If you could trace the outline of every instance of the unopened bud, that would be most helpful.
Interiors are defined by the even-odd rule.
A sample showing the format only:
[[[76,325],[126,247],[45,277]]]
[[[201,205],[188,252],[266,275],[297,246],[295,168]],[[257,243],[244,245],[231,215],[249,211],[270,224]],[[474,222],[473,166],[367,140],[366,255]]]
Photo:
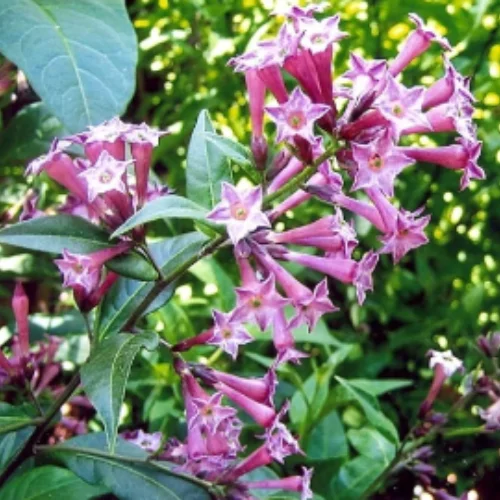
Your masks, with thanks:
[[[261,171],[265,169],[267,161],[268,153],[268,146],[266,140],[263,136],[258,137],[256,136],[252,136],[251,145],[251,149],[257,169]]]

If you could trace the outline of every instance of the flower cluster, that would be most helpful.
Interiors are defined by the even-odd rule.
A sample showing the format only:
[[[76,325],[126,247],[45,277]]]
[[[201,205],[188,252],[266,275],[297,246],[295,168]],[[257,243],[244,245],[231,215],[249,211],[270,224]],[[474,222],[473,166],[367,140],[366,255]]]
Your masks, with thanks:
[[[118,117],[96,126],[91,126],[88,131],[53,142],[48,153],[34,160],[28,165],[27,174],[38,175],[44,172],[53,180],[67,189],[69,196],[59,212],[81,217],[95,224],[100,224],[112,231],[128,219],[147,202],[169,193],[168,187],[161,186],[149,180],[153,149],[157,146],[161,136],[168,133],[151,128],[145,124],[135,125],[124,123]],[[112,247],[89,254],[75,254],[65,249],[62,259],[55,261],[64,278],[64,285],[73,289],[76,301],[80,309],[85,312],[95,307],[118,277],[112,271],[104,275],[104,264],[111,259],[129,250],[133,242],[129,240]],[[32,193],[23,207],[22,220],[38,217],[43,213],[36,209],[37,196]],[[138,243],[144,239],[144,230],[139,226],[131,236]],[[76,150],[84,153],[84,157],[70,155]]]

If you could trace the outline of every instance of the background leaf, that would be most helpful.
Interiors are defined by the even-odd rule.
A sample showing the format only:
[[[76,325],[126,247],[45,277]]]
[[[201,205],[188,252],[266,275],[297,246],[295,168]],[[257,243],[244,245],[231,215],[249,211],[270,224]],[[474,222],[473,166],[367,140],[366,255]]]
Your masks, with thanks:
[[[62,3],[48,0],[0,0],[0,51],[23,70],[34,89],[45,103],[71,132],[79,132],[91,124],[97,124],[122,113],[134,90],[134,76],[137,59],[137,41],[122,0],[108,0],[104,2],[97,0],[66,0]]]
[[[98,412],[104,423],[109,447],[112,453],[114,451],[121,407],[124,397],[127,382],[133,360],[142,347],[152,350],[158,345],[158,335],[153,332],[146,332],[141,334],[119,334],[104,340],[92,353],[92,358],[81,368],[81,376],[82,384],[87,395]]]
[[[203,110],[199,115],[196,125],[191,137],[187,154],[187,168],[186,172],[187,194],[188,198],[207,208],[211,208],[220,200],[220,186],[222,181],[231,182],[231,171],[225,154],[207,138],[206,132],[213,133],[214,129],[207,110]]]
[[[380,461],[385,467],[388,466],[395,455],[396,449],[393,443],[388,440],[379,432],[375,429],[370,427],[364,427],[360,429],[350,429],[347,434],[349,441],[359,454]]]

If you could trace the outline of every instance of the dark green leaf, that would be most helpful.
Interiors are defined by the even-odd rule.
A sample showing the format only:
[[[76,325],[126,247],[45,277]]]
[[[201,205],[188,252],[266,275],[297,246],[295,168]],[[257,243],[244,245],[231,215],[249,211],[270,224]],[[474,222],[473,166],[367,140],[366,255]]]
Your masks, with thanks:
[[[11,479],[0,491],[0,497],[3,500],[43,500],[63,498],[66,500],[89,500],[103,494],[107,493],[107,488],[100,486],[94,486],[87,483],[81,479],[69,470],[54,466],[41,466],[27,471]]]
[[[34,427],[26,427],[19,431],[0,435],[0,474],[14,455],[27,441],[34,429]]]
[[[119,332],[126,323],[132,313],[152,289],[155,284],[141,282],[124,278],[120,278],[111,289],[105,298],[99,309],[96,321],[96,328],[101,338],[113,333]],[[166,276],[184,262],[196,254],[207,240],[207,237],[199,233],[193,232],[159,241],[150,246],[150,252],[157,263],[162,269]],[[170,284],[150,306],[146,312],[150,312],[162,306],[172,295],[174,287]]]
[[[64,129],[60,121],[56,118],[52,114],[43,103],[39,102],[28,105],[25,107],[11,120],[6,128],[0,133],[0,164],[6,164],[21,163],[45,153],[49,149],[52,139],[65,134]]]
[[[335,377],[339,382],[347,391],[359,404],[369,422],[384,434],[392,442],[397,444],[399,441],[398,433],[394,425],[381,411],[375,398],[362,390],[357,388],[350,384],[350,382],[340,377]]]
[[[365,427],[360,429],[350,429],[347,434],[349,441],[359,454],[379,461],[385,466],[387,466],[395,456],[396,448],[394,444],[389,441],[379,432],[375,429],[370,427]]]
[[[0,434],[2,434],[9,431],[9,427],[13,425],[22,424],[30,422],[34,418],[26,412],[24,408],[20,407],[16,407],[6,403],[0,401]]]
[[[135,68],[137,60],[137,41],[122,0],[84,0],[66,0],[60,3],[47,0],[0,0],[0,51],[23,70],[34,89],[46,104],[71,132],[79,132],[91,124],[96,124],[122,113],[134,90],[135,82]]]
[[[144,347],[151,351],[158,345],[158,335],[152,331],[141,334],[119,334],[106,339],[98,345],[91,358],[81,369],[81,379],[85,392],[103,420],[110,450],[113,454],[115,446],[121,406],[123,402],[126,386],[132,363],[139,350]]]
[[[371,486],[384,469],[384,464],[376,460],[364,456],[360,456],[342,466],[338,474],[333,480],[330,487],[330,498],[337,500],[350,500],[358,498],[362,498],[362,494]]]
[[[117,229],[111,236],[114,237],[124,234],[136,227],[158,219],[183,218],[188,219],[205,220],[207,210],[192,201],[183,197],[174,195],[168,195],[157,199],[148,203],[140,210],[136,213]]]
[[[117,440],[116,457],[111,457],[106,454],[99,456],[93,453],[105,450],[106,440],[103,433],[95,433],[90,435],[80,436],[69,440],[58,446],[52,448],[45,453],[63,463],[77,475],[85,481],[91,484],[103,484],[115,495],[122,500],[152,499],[171,500],[209,500],[210,496],[207,491],[190,480],[175,474],[159,463],[145,464],[147,454],[140,448],[121,439]],[[125,456],[125,461],[119,458]],[[77,452],[74,448],[80,448]]]
[[[187,192],[187,197],[206,208],[211,208],[220,200],[220,189],[222,181],[231,182],[231,172],[225,154],[207,138],[207,133],[214,133],[214,129],[207,111],[205,110],[199,114],[196,126],[191,137],[187,154],[187,168],[186,172]]]
[[[326,416],[317,424],[313,428],[308,440],[307,453],[308,460],[319,460],[342,459],[348,455],[348,449],[346,437],[343,425],[337,412],[333,411]]]
[[[406,387],[411,386],[413,382],[411,380],[399,379],[370,380],[364,379],[350,379],[349,382],[351,385],[368,393],[374,396],[379,396],[385,393]]]
[[[205,135],[208,141],[219,149],[225,156],[227,158],[239,164],[249,165],[252,164],[251,154],[248,148],[245,147],[239,143],[228,138],[208,131]]]

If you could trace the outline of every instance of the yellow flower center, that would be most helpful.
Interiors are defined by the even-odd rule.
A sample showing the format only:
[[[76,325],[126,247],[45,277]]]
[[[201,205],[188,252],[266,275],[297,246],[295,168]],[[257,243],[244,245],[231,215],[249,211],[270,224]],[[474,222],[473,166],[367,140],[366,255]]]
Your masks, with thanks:
[[[372,155],[369,160],[368,162],[369,166],[370,169],[374,171],[378,171],[382,169],[384,165],[384,162],[381,156],[377,153],[373,155]]]

